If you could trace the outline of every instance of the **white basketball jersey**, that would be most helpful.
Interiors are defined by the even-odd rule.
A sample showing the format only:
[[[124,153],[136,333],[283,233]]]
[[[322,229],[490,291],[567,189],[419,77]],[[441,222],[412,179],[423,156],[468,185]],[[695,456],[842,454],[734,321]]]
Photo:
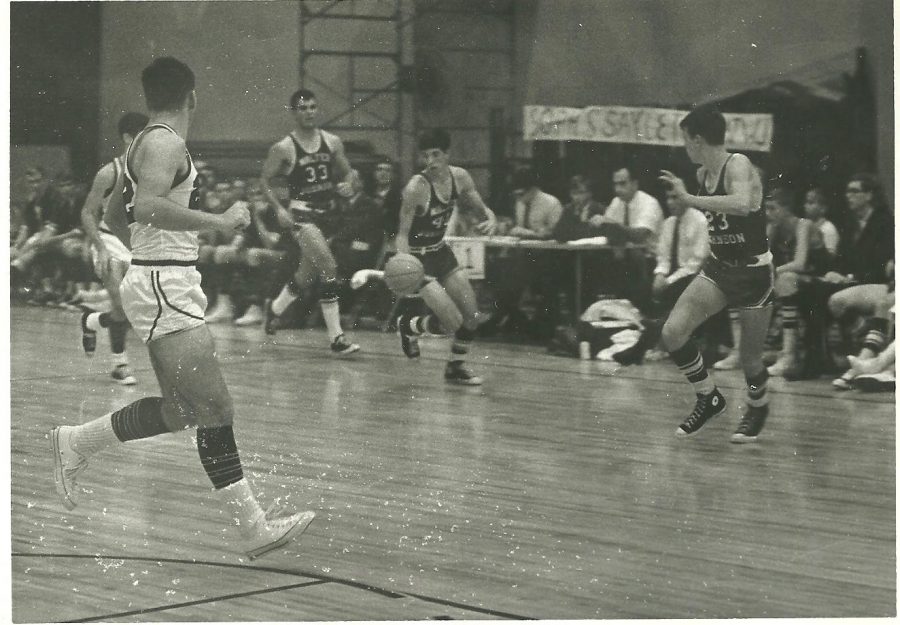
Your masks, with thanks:
[[[139,141],[144,134],[158,128],[177,134],[172,128],[165,124],[156,123],[147,126],[135,139],[129,147],[125,159],[125,184],[124,193],[126,215],[131,235],[132,256],[134,260],[167,262],[171,261],[192,262],[197,260],[199,247],[197,231],[176,231],[164,230],[137,222],[134,218],[134,198],[140,183],[131,167],[130,160],[130,152]],[[185,150],[188,167],[187,175],[180,179],[174,180],[171,189],[165,197],[187,210],[199,210],[199,191],[197,187],[197,171],[189,153]]]

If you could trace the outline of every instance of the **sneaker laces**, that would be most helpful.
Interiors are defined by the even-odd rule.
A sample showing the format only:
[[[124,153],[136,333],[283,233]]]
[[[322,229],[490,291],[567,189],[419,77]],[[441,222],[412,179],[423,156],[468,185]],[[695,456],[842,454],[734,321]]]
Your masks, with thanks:
[[[712,394],[702,394],[698,395],[698,399],[692,412],[682,424],[690,429],[693,429],[696,424],[703,416],[706,411],[708,401]]]

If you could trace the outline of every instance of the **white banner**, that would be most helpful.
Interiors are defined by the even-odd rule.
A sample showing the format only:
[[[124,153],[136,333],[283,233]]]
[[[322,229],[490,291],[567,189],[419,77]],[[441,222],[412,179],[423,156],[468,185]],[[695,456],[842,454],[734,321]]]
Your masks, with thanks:
[[[594,106],[583,108],[574,108],[550,106],[525,106],[523,136],[524,140],[586,141],[656,145],[681,146],[683,142],[678,124],[688,112],[682,110],[613,106]],[[768,152],[771,148],[773,125],[772,114],[763,114],[724,113],[727,124],[726,145],[729,149]]]

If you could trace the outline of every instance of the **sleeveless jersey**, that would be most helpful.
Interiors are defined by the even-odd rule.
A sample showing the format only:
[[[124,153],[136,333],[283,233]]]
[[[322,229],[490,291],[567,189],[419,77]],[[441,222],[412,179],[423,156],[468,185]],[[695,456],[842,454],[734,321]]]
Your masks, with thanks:
[[[419,174],[428,181],[430,189],[430,198],[427,206],[422,214],[416,213],[413,218],[409,233],[409,247],[414,248],[422,248],[435,246],[442,241],[446,231],[447,225],[458,203],[458,192],[454,177],[451,170],[451,190],[450,197],[446,202],[440,199],[432,182],[423,172]]]
[[[134,198],[140,183],[132,168],[130,157],[132,151],[146,133],[158,128],[176,134],[174,130],[166,124],[158,123],[148,126],[137,135],[126,153],[124,172],[125,176],[124,195],[126,216],[131,234],[132,255],[134,260],[151,261],[197,261],[199,248],[197,231],[176,231],[164,230],[137,222],[134,217]],[[187,174],[174,180],[170,190],[165,197],[188,210],[198,210],[200,197],[197,170],[188,151],[184,150],[188,169]]]
[[[755,211],[743,216],[704,210],[708,225],[710,250],[717,259],[729,262],[739,262],[752,261],[755,257],[768,253],[765,212],[760,206]],[[725,189],[725,171],[733,153],[728,158],[723,166],[714,190],[709,192],[706,185],[706,171],[697,196],[723,196],[728,195]]]
[[[123,156],[118,156],[111,161],[114,175],[113,182],[111,186],[104,190],[103,197],[103,213],[104,215],[108,207],[111,195],[117,179],[122,170],[122,162],[124,158]],[[97,228],[102,232],[109,234],[112,234],[102,216]]]
[[[308,153],[293,134],[289,135],[295,147],[295,159],[287,178],[290,196],[290,207],[296,220],[308,218],[312,210],[312,216],[320,217],[331,211],[335,205],[335,184],[333,180],[333,166],[332,151],[328,146],[323,134],[319,130],[320,144],[316,152]]]

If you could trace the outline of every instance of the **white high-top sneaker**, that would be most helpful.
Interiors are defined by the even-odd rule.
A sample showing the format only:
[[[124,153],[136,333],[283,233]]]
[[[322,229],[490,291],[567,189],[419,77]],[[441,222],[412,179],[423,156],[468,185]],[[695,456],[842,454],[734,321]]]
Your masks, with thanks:
[[[250,527],[242,530],[245,542],[244,550],[251,561],[258,558],[282,546],[301,534],[315,518],[315,513],[311,511],[300,512],[285,516],[270,518],[270,512],[267,512],[261,516]]]
[[[74,451],[71,446],[71,440],[72,426],[61,426],[53,428],[50,432],[50,436],[53,454],[54,466],[55,489],[66,509],[71,510],[75,508],[77,504],[76,498],[77,480],[79,474],[87,468],[88,462],[86,457]]]

